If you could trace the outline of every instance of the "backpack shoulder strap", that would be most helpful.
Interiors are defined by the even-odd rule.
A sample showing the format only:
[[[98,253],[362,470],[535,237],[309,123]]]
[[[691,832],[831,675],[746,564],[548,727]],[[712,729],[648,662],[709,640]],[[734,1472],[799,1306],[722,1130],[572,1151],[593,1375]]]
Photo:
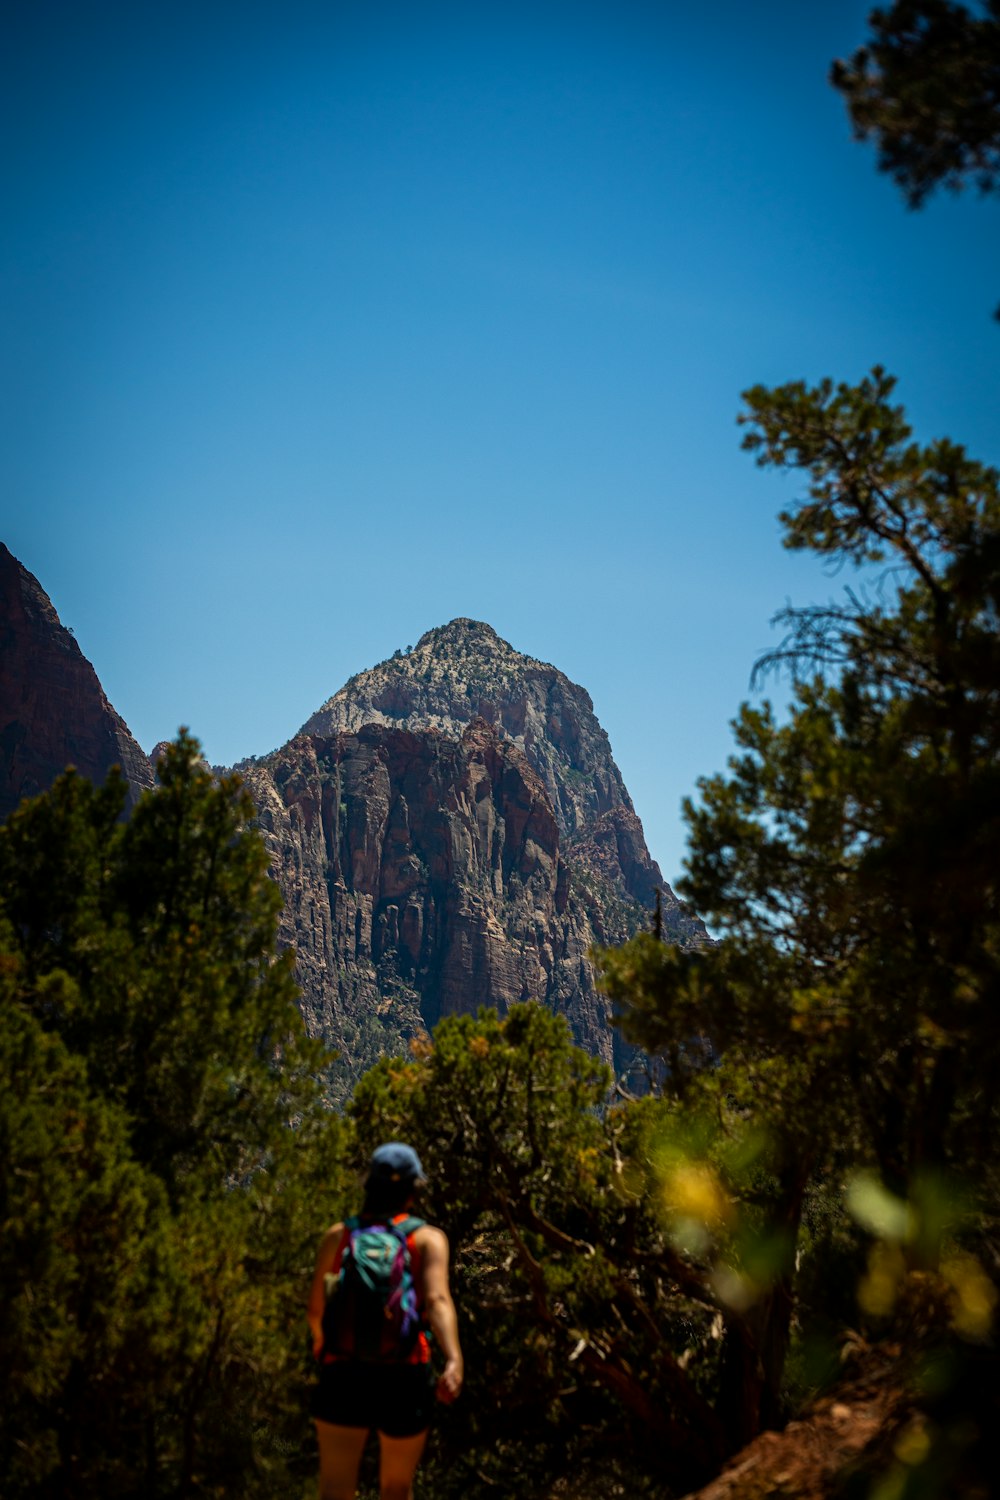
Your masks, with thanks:
[[[344,1220],[344,1229],[336,1253],[333,1270],[339,1273],[346,1255],[350,1252],[352,1237],[360,1222],[357,1216],[352,1216]]]
[[[418,1229],[424,1227],[426,1221],[416,1216],[408,1215],[393,1220],[393,1228],[405,1238],[407,1238]]]

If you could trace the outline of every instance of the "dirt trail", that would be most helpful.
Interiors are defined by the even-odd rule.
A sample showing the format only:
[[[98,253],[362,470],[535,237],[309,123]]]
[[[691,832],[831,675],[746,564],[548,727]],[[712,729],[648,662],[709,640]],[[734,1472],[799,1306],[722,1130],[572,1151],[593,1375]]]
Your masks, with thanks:
[[[781,1495],[801,1500],[829,1500],[837,1477],[868,1448],[884,1444],[887,1434],[902,1424],[912,1402],[902,1383],[898,1359],[868,1364],[861,1375],[838,1386],[834,1393],[819,1400],[801,1419],[792,1422],[781,1432],[765,1432],[737,1455],[713,1482],[684,1500],[778,1500]]]

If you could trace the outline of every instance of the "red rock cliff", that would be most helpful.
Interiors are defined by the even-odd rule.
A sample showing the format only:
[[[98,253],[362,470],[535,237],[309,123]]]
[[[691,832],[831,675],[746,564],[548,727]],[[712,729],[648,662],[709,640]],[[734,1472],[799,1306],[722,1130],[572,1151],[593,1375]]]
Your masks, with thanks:
[[[131,802],[154,781],[150,762],[104,694],[96,674],[69,631],[63,627],[53,606],[35,577],[0,542],[0,821],[25,797],[43,791],[70,763],[91,780],[102,782],[113,764],[120,765],[129,781]]]
[[[560,852],[560,835],[547,790],[519,747],[479,719],[458,740],[430,731],[416,733],[374,725],[331,736],[300,736],[275,755],[244,769],[285,902],[282,941],[295,947],[309,1029],[340,1047],[351,1071],[366,1065],[373,1046],[399,1044],[447,1014],[534,999],[565,1015],[578,1041],[596,1055],[615,1061],[606,1001],[597,992],[586,951],[593,942],[616,940],[619,917],[577,881]],[[377,1016],[382,1038],[366,1023]]]

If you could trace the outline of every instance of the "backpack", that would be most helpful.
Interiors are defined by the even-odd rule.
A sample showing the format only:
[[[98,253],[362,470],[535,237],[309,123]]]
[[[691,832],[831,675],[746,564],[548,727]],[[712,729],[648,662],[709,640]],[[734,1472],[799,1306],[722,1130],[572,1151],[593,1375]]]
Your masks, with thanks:
[[[364,1223],[356,1216],[345,1221],[345,1237],[341,1247],[338,1266],[324,1278],[326,1298],[322,1323],[324,1356],[383,1362],[406,1361],[415,1346],[421,1329],[408,1237],[425,1222],[412,1216],[399,1216],[396,1220]]]

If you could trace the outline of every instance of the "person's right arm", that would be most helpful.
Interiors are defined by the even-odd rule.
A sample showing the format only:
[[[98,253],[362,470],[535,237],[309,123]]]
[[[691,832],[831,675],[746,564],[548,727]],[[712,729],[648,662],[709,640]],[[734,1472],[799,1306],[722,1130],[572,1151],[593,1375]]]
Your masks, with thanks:
[[[307,1315],[314,1355],[318,1358],[323,1346],[322,1322],[325,1303],[324,1276],[333,1269],[344,1228],[343,1223],[337,1223],[326,1232],[319,1248],[307,1306]]]
[[[445,1365],[437,1384],[437,1398],[446,1404],[454,1401],[461,1389],[464,1376],[464,1364],[458,1336],[457,1315],[450,1292],[448,1276],[449,1247],[446,1235],[438,1229],[426,1225],[419,1233],[419,1246],[422,1258],[424,1314],[445,1359]]]

